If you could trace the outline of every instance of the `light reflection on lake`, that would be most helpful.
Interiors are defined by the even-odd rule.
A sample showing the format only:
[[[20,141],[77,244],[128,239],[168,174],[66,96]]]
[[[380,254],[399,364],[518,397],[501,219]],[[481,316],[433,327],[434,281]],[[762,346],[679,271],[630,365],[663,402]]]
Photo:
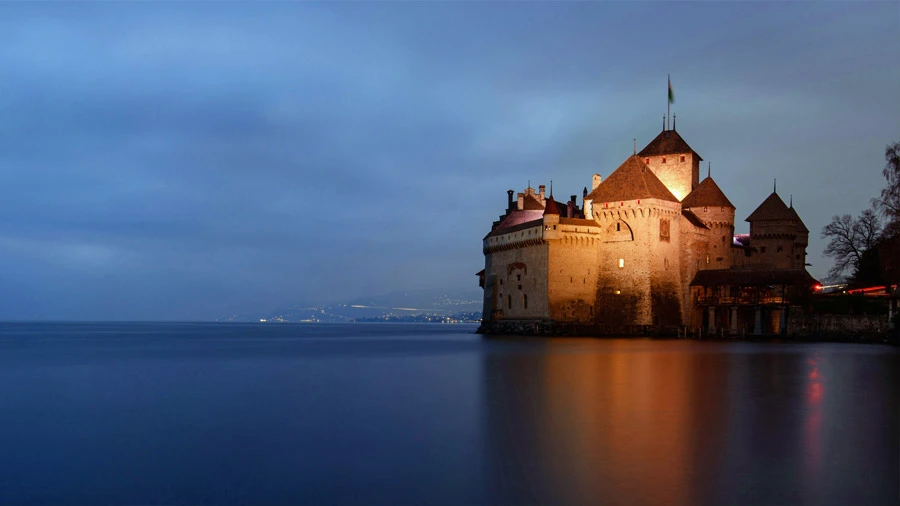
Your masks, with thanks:
[[[638,339],[482,339],[465,326],[421,325],[1,324],[0,333],[0,504],[188,503],[193,504],[836,504],[896,504],[900,477],[900,356],[896,348],[873,345],[710,342]]]

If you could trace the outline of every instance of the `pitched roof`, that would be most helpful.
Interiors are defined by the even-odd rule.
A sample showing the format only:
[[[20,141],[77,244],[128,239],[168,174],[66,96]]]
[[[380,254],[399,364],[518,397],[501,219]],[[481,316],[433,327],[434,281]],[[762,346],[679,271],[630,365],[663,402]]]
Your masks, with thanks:
[[[496,227],[484,237],[486,238],[527,229],[533,227],[543,225],[543,219],[540,212],[532,211],[514,211]]]
[[[536,195],[532,194],[525,194],[523,197],[524,200],[523,205],[523,210],[537,210],[544,211],[544,206]]]
[[[622,164],[604,181],[586,197],[596,202],[608,202],[654,198],[667,201],[680,202],[637,155],[633,155]]]
[[[699,271],[691,282],[690,286],[714,286],[731,285],[754,286],[783,285],[800,285],[811,286],[819,283],[804,269],[717,269]]]
[[[761,220],[799,220],[799,216],[795,212],[791,211],[777,194],[774,192],[769,196],[744,220],[749,222]]]
[[[546,206],[544,210],[544,215],[559,215],[560,213],[556,202],[553,198],[551,193],[549,200],[548,198],[547,201]]]
[[[682,208],[703,207],[729,207],[734,210],[736,208],[717,185],[711,177],[707,177],[685,197],[682,203]]]
[[[732,245],[735,246],[745,247],[749,247],[750,243],[750,234],[734,234],[733,239]]]
[[[698,160],[702,160],[702,157],[694,151],[674,129],[672,130],[664,130],[644,148],[638,154],[638,156],[645,157],[672,154],[691,153],[696,156]]]

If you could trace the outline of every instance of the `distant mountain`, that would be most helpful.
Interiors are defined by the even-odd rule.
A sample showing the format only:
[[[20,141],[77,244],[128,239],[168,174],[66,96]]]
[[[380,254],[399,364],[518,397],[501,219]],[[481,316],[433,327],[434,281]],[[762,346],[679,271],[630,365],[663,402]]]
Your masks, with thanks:
[[[482,305],[482,295],[480,290],[463,293],[451,293],[439,290],[407,290],[372,296],[360,297],[343,302],[310,306],[306,305],[294,305],[284,307],[257,315],[235,314],[219,321],[250,321],[335,323],[361,321],[440,321],[448,319],[467,321],[480,319]]]

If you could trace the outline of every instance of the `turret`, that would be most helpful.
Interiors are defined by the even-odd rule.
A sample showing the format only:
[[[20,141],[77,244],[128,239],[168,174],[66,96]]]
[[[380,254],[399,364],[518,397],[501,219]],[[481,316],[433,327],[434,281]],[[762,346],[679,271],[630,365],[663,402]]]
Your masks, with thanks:
[[[699,163],[702,159],[684,140],[676,131],[672,129],[663,131],[637,154],[679,201],[685,198],[699,183]]]
[[[756,259],[754,263],[773,268],[788,269],[801,269],[805,267],[806,250],[809,232],[794,209],[787,206],[774,190],[746,220],[750,223],[750,244],[755,250]]]
[[[684,213],[691,213],[699,219],[710,231],[708,247],[710,268],[729,268],[732,263],[732,252],[731,248],[734,232],[734,225],[735,207],[721,190],[712,178],[708,176],[687,196],[682,201],[682,209]]]

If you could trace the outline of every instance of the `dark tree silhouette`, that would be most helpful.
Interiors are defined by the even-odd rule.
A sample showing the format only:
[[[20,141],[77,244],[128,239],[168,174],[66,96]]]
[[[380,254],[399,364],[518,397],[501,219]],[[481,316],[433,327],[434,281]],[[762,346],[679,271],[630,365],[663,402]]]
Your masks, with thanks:
[[[822,238],[830,238],[824,254],[834,259],[834,265],[828,273],[833,277],[841,277],[850,269],[855,276],[859,269],[864,253],[876,245],[882,230],[880,220],[874,210],[866,209],[858,218],[854,218],[850,215],[834,216],[831,223],[824,227],[821,234]]]
[[[886,186],[882,190],[880,196],[872,201],[880,211],[887,221],[885,229],[886,235],[890,237],[895,237],[900,234],[900,141],[886,146],[885,155],[886,164],[883,170],[883,174],[886,180]]]

